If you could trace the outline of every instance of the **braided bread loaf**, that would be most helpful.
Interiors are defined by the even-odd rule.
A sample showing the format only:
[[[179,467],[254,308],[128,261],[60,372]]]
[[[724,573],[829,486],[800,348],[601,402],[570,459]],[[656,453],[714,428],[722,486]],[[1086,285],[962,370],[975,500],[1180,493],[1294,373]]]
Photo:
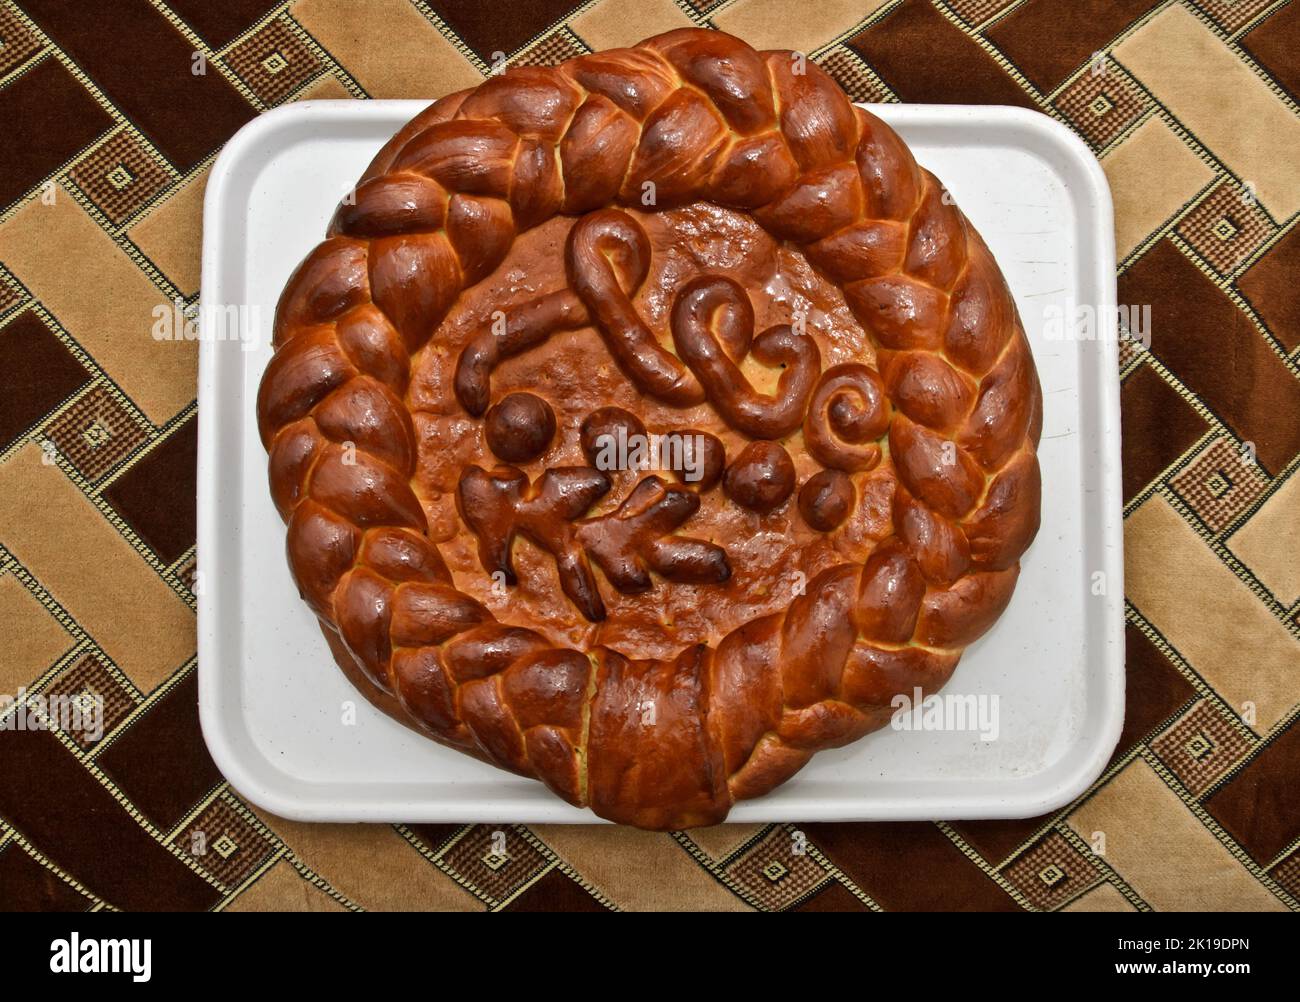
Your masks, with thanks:
[[[857,107],[815,66],[788,52],[758,52],[727,34],[688,29],[548,68],[519,68],[433,103],[387,143],[283,291],[257,407],[274,502],[286,523],[290,568],[343,670],[374,703],[435,740],[544,783],[563,798],[615,821],[658,830],[719,823],[736,800],[759,796],[791,777],[819,750],[846,744],[888,722],[896,693],[934,692],[1005,607],[1039,521],[1041,396],[1033,362],[1011,295],[987,248],[940,186],[885,124]],[[644,435],[650,426],[688,431],[699,461],[694,479],[609,471],[593,460],[598,443]],[[779,322],[754,335],[759,316]]]

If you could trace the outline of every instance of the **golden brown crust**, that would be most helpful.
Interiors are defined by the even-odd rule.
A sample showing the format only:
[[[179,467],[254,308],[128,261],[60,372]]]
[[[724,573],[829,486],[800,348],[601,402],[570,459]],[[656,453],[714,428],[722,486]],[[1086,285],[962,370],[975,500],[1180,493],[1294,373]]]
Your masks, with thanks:
[[[734,800],[760,795],[796,773],[817,750],[842,745],[887,722],[894,694],[941,687],[965,648],[1002,613],[1038,523],[1041,398],[1032,358],[1005,282],[979,236],[889,127],[851,103],[817,67],[713,31],[683,30],[553,67],[517,69],[433,104],[390,140],[284,290],[257,407],[274,502],[287,523],[290,569],[350,678],[378,705],[440,741],[545,783],[560,796],[612,820],[657,829],[721,822]],[[537,623],[510,625],[458,584],[434,541],[418,475],[422,431],[410,399],[414,364],[460,296],[499,267],[520,234],[559,215],[577,216],[564,247],[567,286],[505,310],[501,328],[466,341],[456,364],[449,405],[479,421],[502,464],[489,471],[468,463],[454,493],[460,520],[473,532],[483,570],[513,581],[512,540],[522,535],[553,561],[563,591],[589,622],[605,617],[601,586],[642,594],[657,582],[724,583],[733,571],[718,541],[680,535],[712,487],[753,513],[785,506],[802,514],[806,532],[848,531],[856,517],[881,526],[861,555],[821,569],[786,605],[666,659],[555,644]],[[596,465],[550,467],[534,477],[515,466],[544,454],[557,430],[548,402],[520,392],[493,400],[492,373],[509,359],[566,332],[590,327],[642,398],[680,409],[707,403],[744,448],[730,458],[711,432],[704,480],[670,483],[650,475],[618,495]],[[824,367],[816,340],[787,325],[756,332],[748,291],[727,276],[696,276],[673,291],[670,351],[633,304],[654,250],[635,214],[650,184],[659,210],[705,201],[749,214],[775,239],[797,247],[842,294],[874,346],[874,358]],[[637,414],[606,406],[582,425],[582,451],[610,429],[645,430]],[[787,450],[792,435],[822,469],[803,481]],[[752,386],[742,361],[780,372],[771,388]],[[609,493],[609,511],[589,511]]]

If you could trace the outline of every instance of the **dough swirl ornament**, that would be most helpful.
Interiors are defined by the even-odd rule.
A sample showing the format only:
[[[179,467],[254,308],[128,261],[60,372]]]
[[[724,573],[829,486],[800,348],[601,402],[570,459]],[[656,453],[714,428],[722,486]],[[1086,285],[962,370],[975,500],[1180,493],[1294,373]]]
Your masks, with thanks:
[[[887,723],[894,694],[938,690],[968,646],[1002,614],[1039,521],[1041,396],[1032,359],[1010,293],[986,246],[889,127],[854,105],[817,67],[709,30],[684,30],[548,68],[519,68],[434,103],[387,143],[283,292],[257,408],[274,501],[286,524],[289,567],[341,667],[371,701],[432,739],[544,783],[560,797],[616,821],[659,830],[718,823],[736,800],[762,795],[794,775],[818,750],[843,745]],[[679,432],[700,442],[701,478],[594,468],[599,441],[615,430],[621,438]]]

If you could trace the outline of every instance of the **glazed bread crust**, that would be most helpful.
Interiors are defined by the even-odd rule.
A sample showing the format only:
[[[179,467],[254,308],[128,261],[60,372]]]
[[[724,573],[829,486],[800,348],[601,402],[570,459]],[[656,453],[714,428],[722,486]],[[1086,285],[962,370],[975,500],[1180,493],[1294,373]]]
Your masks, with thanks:
[[[434,739],[541,782],[566,800],[615,821],[662,830],[719,823],[735,801],[764,794],[796,773],[818,750],[846,744],[887,723],[895,694],[937,690],[1006,606],[1039,520],[1041,396],[1033,362],[1011,295],[989,251],[939,183],[885,124],[854,105],[818,67],[789,52],[758,52],[725,33],[685,29],[548,68],[520,68],[438,101],[394,135],[335,214],[326,238],[295,271],[277,307],[273,356],[259,389],[258,418],[293,575],[347,674],[377,703]],[[517,235],[560,214],[579,217],[566,248],[570,287],[509,312],[504,329],[467,345],[456,371],[455,398],[510,450],[527,455],[531,400],[490,411],[492,368],[559,331],[593,326],[639,392],[677,407],[707,401],[752,443],[758,487],[728,469],[727,487],[757,504],[782,473],[774,440],[801,432],[803,445],[825,468],[798,491],[799,512],[814,527],[833,526],[853,497],[850,476],[890,460],[896,473],[891,531],[863,561],[838,564],[815,576],[784,610],[745,622],[713,645],[689,645],[672,659],[637,659],[607,648],[558,647],[533,627],[504,623],[458,586],[434,543],[414,480],[418,455],[408,394],[413,364],[459,296],[503,262]],[[517,532],[552,550],[568,595],[589,620],[605,615],[591,561],[621,589],[649,588],[652,578],[720,582],[730,572],[720,547],[671,534],[699,505],[692,490],[645,477],[615,514],[576,522],[610,484],[595,468],[549,469],[534,482],[514,466],[465,470],[459,510],[478,536],[485,572],[511,573],[509,546]],[[639,207],[650,190],[658,210],[703,200],[749,214],[775,239],[791,243],[836,286],[876,348],[875,366],[850,362],[822,370],[813,339],[779,327],[755,336],[735,327],[749,301],[725,278],[698,278],[683,289],[672,312],[673,351],[641,323],[630,300],[645,277],[649,247],[636,220],[617,206]],[[783,371],[774,397],[753,393],[737,365],[746,352]]]

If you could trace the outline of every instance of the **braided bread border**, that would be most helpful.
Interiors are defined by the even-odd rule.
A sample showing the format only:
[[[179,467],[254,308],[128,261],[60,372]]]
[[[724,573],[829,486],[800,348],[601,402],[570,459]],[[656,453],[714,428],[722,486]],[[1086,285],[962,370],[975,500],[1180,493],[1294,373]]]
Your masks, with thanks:
[[[277,307],[272,358],[258,393],[259,431],[269,454],[272,497],[286,523],[290,570],[345,672],[374,702],[431,738],[541,782],[567,800],[615,821],[661,830],[719,823],[734,801],[763,794],[796,773],[818,749],[841,746],[888,722],[895,694],[939,689],[965,649],[996,620],[1011,597],[1021,556],[1038,530],[1041,391],[1014,302],[986,246],[940,186],[885,124],[858,107],[816,66],[786,52],[760,52],[720,32],[686,29],[549,68],[519,68],[434,103],[390,139],[336,213],[326,238],[294,272]],[[456,585],[427,532],[426,516],[415,490],[416,440],[406,394],[414,362],[462,291],[483,279],[505,258],[517,234],[558,214],[579,215],[613,204],[637,205],[645,183],[653,182],[659,209],[704,199],[750,214],[776,239],[789,241],[838,286],[874,345],[892,413],[881,443],[894,465],[893,531],[862,564],[842,564],[819,574],[785,610],[744,623],[716,644],[690,646],[671,661],[633,661],[610,649],[558,649],[534,630],[502,623]]]

